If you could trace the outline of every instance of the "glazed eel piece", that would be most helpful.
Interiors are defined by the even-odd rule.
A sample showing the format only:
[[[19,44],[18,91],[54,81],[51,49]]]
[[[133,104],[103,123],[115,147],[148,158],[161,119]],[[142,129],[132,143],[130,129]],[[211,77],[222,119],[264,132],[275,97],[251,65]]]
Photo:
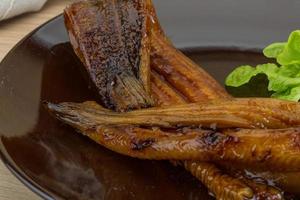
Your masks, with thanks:
[[[242,196],[249,196],[249,191],[248,187],[241,187],[244,186],[237,181],[233,180],[229,177],[223,176],[219,172],[215,174],[215,167],[210,164],[209,172],[205,170],[207,174],[202,178],[207,185],[211,188],[213,188],[213,191],[216,190],[216,196],[225,195],[236,195],[233,193],[237,190],[231,190],[237,187],[242,188],[237,195]],[[136,151],[141,150],[152,143],[150,139],[146,138],[141,142],[140,137],[155,137],[154,133],[158,133],[151,131],[146,131],[147,134],[143,134],[143,129],[129,128],[123,129],[123,127],[120,129],[108,127],[101,127],[100,132],[104,134],[104,140],[112,142],[112,145],[119,146],[118,141],[122,143],[124,142],[124,138],[117,138],[120,136],[124,135],[124,129],[130,136],[134,137],[135,131],[139,134],[139,139],[132,144],[132,148]],[[101,141],[101,137],[99,133],[93,131],[95,126],[86,122],[85,127],[82,127],[83,124],[74,124],[79,129],[97,142]],[[222,185],[229,182],[231,184],[227,184],[227,192],[223,193],[218,192],[225,188],[216,187],[216,183],[221,180],[226,181]],[[199,166],[203,166],[198,164],[196,169],[194,164],[190,166],[189,165],[188,161],[186,167],[187,167],[191,167],[192,172],[196,174],[200,171]],[[93,109],[97,109],[98,105],[95,103],[86,103],[89,108]],[[211,180],[213,181],[207,182],[212,179],[209,179],[204,177],[214,176],[215,178]],[[164,134],[165,137],[169,137],[169,134]],[[111,132],[113,128],[113,130],[117,132]],[[163,84],[156,84],[161,86]],[[167,145],[166,143],[161,146]],[[111,149],[108,145],[107,147]],[[204,166],[206,168],[208,166]]]
[[[157,136],[166,139],[166,142],[158,145],[164,148],[168,148],[173,149],[172,145],[178,145],[178,142],[183,142],[186,146],[181,150],[187,151],[183,149],[187,146],[188,150],[198,143],[197,142],[201,140],[199,136],[203,135],[203,142],[207,144],[205,148],[215,148],[212,140],[218,140],[218,133],[201,131],[192,132],[185,135],[183,134],[177,135],[173,133],[167,133],[159,130],[154,131],[133,127],[116,127],[100,126],[87,122],[84,123],[68,119],[66,122],[75,127],[95,141],[114,151],[125,153],[125,151],[130,152],[153,155],[154,157],[157,152],[153,151],[149,152],[145,151],[149,147],[155,142],[152,138],[157,138]],[[185,166],[190,169],[193,174],[200,176],[197,172],[201,171],[200,167],[208,168],[210,171],[205,170],[206,174],[202,174],[204,182],[211,188],[216,191],[215,193],[217,197],[224,195],[234,195],[246,197],[251,196],[251,191],[247,187],[243,187],[243,184],[226,176],[223,178],[220,172],[216,173],[216,168],[212,165],[205,164],[201,165],[197,163],[196,164],[186,161]],[[93,102],[86,102],[86,106],[92,109],[98,109],[99,105]],[[221,193],[222,189],[216,185],[221,180],[226,181],[220,185],[223,186],[229,182],[225,188],[228,192]],[[236,187],[243,189],[238,190],[239,194],[234,194]],[[204,154],[203,157],[210,156],[209,154]],[[212,180],[206,178],[214,176]],[[172,136],[174,140],[168,140]],[[235,139],[227,139],[235,142]],[[123,149],[129,146],[130,146],[130,149]],[[198,135],[195,139],[194,134]],[[160,154],[161,149],[158,149]]]
[[[184,95],[188,102],[198,102],[210,100],[221,99],[225,99],[232,98],[227,93],[224,88],[220,86],[218,82],[205,71],[173,46],[165,36],[162,31],[157,31],[152,33],[151,42],[151,68],[164,77],[168,81],[170,85],[175,86],[177,91]]]
[[[213,80],[209,82],[200,82],[207,79],[212,79],[209,75],[196,64],[187,57],[173,47],[161,31],[162,36],[160,36],[156,41],[161,40],[160,45],[152,45],[151,69],[156,69],[165,76],[158,76],[156,85],[161,85],[162,90],[158,92],[152,88],[153,95],[155,99],[164,99],[158,103],[162,106],[175,105],[190,102],[200,102],[205,101],[208,99],[229,99],[233,98],[223,89],[223,87]],[[217,199],[243,199],[253,193],[253,199],[284,199],[281,191],[276,188],[265,183],[257,182],[245,176],[228,176],[227,173],[219,169],[214,163],[185,160],[187,161],[174,161],[172,162],[183,167],[208,187],[209,191],[213,192]],[[199,92],[195,94],[195,91],[188,89],[192,87]],[[174,63],[174,58],[178,58],[182,57],[175,62]],[[234,170],[241,173],[243,169]],[[186,96],[182,95],[179,91],[184,92]],[[202,84],[200,85],[193,84],[196,82]],[[161,96],[160,92],[166,94]],[[231,162],[228,166],[232,168]],[[266,172],[266,174],[273,174],[270,172]],[[175,54],[170,55],[171,51]],[[168,58],[165,54],[169,54]],[[181,69],[185,67],[185,71]],[[166,82],[165,80],[169,80],[170,82]],[[181,97],[181,101],[177,100]],[[252,190],[249,194],[249,189]],[[200,87],[200,90],[196,87]]]
[[[168,81],[167,86],[172,85],[172,89],[178,91],[175,93],[169,92],[169,95],[174,96],[178,96],[178,92],[185,95],[185,102],[198,102],[205,101],[209,99],[231,99],[232,97],[226,92],[222,86],[217,83],[214,79],[187,57],[175,48],[165,35],[158,22],[157,25],[156,31],[152,34],[151,51],[151,68],[161,74],[163,79]],[[233,170],[239,174],[244,175],[238,177],[230,173],[235,179],[230,177],[230,178],[227,182],[224,178],[229,175],[220,174],[220,170],[212,163],[193,161],[178,161],[175,163],[183,166],[209,188],[210,191],[215,191],[213,194],[226,195],[220,198],[216,195],[217,199],[242,199],[244,195],[238,195],[243,189],[234,187],[237,180],[247,184],[255,195],[252,199],[284,199],[281,191],[274,187],[268,185],[267,181],[257,183],[252,177],[249,178],[246,174],[244,168],[250,166],[233,165],[230,163],[227,165],[229,172]],[[300,174],[297,172],[272,172],[268,171],[262,172],[257,172],[252,169],[247,169],[254,177],[260,181],[263,179],[267,180],[271,179],[275,183],[283,189],[294,194],[298,193],[299,180]],[[164,105],[177,104],[177,101],[169,104],[161,104]],[[225,190],[227,184],[231,190]],[[204,80],[210,80],[210,83],[203,81]],[[221,183],[225,183],[223,188]],[[154,97],[157,96],[153,91]],[[221,185],[221,189],[217,187]],[[232,193],[225,194],[230,191]],[[231,178],[234,181],[229,181]]]
[[[219,100],[204,102],[151,108],[131,111],[124,113],[119,113],[108,110],[100,106],[98,109],[92,109],[81,103],[62,103],[52,107],[57,113],[57,117],[64,118],[64,114],[70,117],[92,121],[99,125],[130,125],[150,127],[154,126],[166,128],[189,127],[202,127],[209,128],[213,125],[217,128],[274,128],[272,129],[283,128],[296,127],[300,125],[300,103],[268,98],[244,98],[238,99],[236,98],[231,100]]]
[[[211,161],[215,162],[220,161],[228,161],[238,164],[242,164],[255,165],[261,169],[297,171],[300,170],[300,128],[280,129],[247,129],[220,131],[213,130],[191,129],[179,130],[179,134],[173,134],[167,131],[144,129],[135,126],[123,125],[108,126],[101,124],[91,118],[74,116],[72,109],[67,110],[60,105],[48,103],[46,106],[56,118],[69,125],[77,129],[85,135],[89,135],[104,147],[121,154],[142,159],[163,160],[188,160]],[[85,102],[83,105],[87,108],[96,110],[94,102]]]
[[[150,56],[151,20],[148,6],[149,7],[152,1],[146,0],[82,0],[74,3],[67,7],[64,12],[65,24],[69,35],[70,41],[75,52],[85,66],[85,70],[92,87],[96,90],[103,104],[108,108],[120,111],[148,107],[153,105],[153,101],[150,95]]]
[[[165,106],[181,103],[176,100],[178,97],[183,96],[182,102],[198,102],[205,101],[209,99],[233,99],[230,95],[210,76],[205,71],[175,48],[173,46],[163,32],[158,26],[159,31],[152,35],[157,37],[152,41],[151,58],[151,68],[156,70],[162,75],[161,78],[170,81],[163,84],[165,88],[172,87],[170,90],[165,89],[161,90],[169,95],[163,95],[169,97],[161,105]],[[267,181],[261,182],[262,178],[268,179],[273,178],[274,182],[284,189],[290,192],[295,193],[298,183],[297,178],[291,177],[300,177],[298,172],[283,173],[277,173],[268,171],[263,173],[257,173],[250,170],[256,178],[261,177],[258,182],[251,178],[245,175],[243,167],[236,169],[232,163],[228,163],[228,168],[230,172],[234,169],[235,175],[231,174],[234,178],[230,177],[217,167],[215,164],[211,163],[186,160],[188,161],[175,161],[175,163],[185,167],[185,169],[191,173],[209,188],[215,195],[219,199],[244,199],[246,194],[242,195],[243,191],[250,191],[243,184],[247,183],[247,186],[250,187],[254,195],[251,199],[284,199],[282,191],[275,187],[268,185]],[[154,97],[160,99],[161,95],[155,93],[152,89]],[[177,101],[171,102],[169,96],[171,96]],[[210,82],[202,81],[204,80],[210,80]],[[182,93],[187,96],[181,95]],[[176,58],[181,58],[176,60]]]
[[[152,36],[152,38],[156,38],[151,42],[151,68],[161,74],[163,79],[168,81],[167,86],[171,86],[173,90],[178,91],[175,93],[169,92],[170,95],[176,97],[180,93],[185,95],[185,102],[201,102],[209,99],[213,100],[218,99],[232,99],[232,97],[225,91],[223,87],[216,82],[208,73],[175,48],[162,31],[160,27],[157,28],[161,31],[156,31]],[[235,187],[242,183],[250,187],[254,195],[252,199],[284,199],[282,191],[270,185],[265,181],[264,183],[255,181],[255,180],[248,177],[243,173],[244,169],[242,168],[234,169],[237,172],[244,175],[244,176],[234,176],[231,172],[229,177],[226,170],[220,170],[215,164],[211,163],[186,160],[188,161],[176,161],[176,164],[184,166],[186,170],[190,172],[209,188],[209,190],[216,194],[217,199],[243,199],[245,195],[240,195],[241,192],[247,190],[245,187]],[[253,172],[256,176],[266,178],[273,177],[276,183],[291,192],[295,192],[296,179],[292,181],[295,184],[291,186],[285,183],[290,182],[287,177],[293,177],[289,174],[297,174],[297,172],[286,173],[289,175],[283,175],[284,173],[274,175],[274,172],[268,172],[258,174]],[[227,163],[232,172],[235,165],[231,163]],[[168,104],[161,104],[164,105],[178,104],[176,102]],[[210,82],[204,81],[202,80],[210,80]],[[154,92],[154,97],[158,96]]]
[[[276,187],[270,186],[266,183],[258,182],[251,180],[247,177],[241,177],[233,178],[225,174],[214,165],[215,164],[210,163],[194,161],[172,161],[172,163],[178,164],[183,166],[203,183],[208,187],[209,191],[213,192],[217,199],[243,199],[250,196],[254,193],[253,199],[283,199],[282,193]],[[154,98],[159,100],[160,103],[157,105],[165,105],[182,104],[188,102],[177,92],[175,92],[175,88],[163,81],[161,77],[154,72],[152,75],[152,89]],[[285,186],[284,188],[288,189],[292,188],[288,185],[289,186],[284,185],[285,181],[281,181],[281,185]],[[297,172],[293,173],[287,173],[290,178],[292,176],[289,174],[297,174]],[[266,174],[273,174],[269,172]],[[292,186],[295,188],[295,184]],[[203,96],[203,101],[205,98]],[[155,89],[159,88],[160,90]]]

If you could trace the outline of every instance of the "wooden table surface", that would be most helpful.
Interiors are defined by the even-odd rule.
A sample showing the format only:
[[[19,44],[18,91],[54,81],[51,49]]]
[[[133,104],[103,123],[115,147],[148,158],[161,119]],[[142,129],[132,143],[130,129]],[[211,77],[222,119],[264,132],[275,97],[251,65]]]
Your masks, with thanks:
[[[49,0],[40,12],[27,14],[15,18],[0,22],[0,62],[11,48],[28,33],[41,24],[45,22],[55,16],[61,13],[64,7],[72,1],[70,0]],[[42,199],[32,192],[13,176],[4,165],[0,160],[0,200],[38,200]]]

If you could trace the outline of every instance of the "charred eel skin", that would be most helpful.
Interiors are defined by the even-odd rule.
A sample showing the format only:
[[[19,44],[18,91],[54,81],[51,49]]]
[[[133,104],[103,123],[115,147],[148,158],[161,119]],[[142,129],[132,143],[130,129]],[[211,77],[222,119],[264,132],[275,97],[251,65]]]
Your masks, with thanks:
[[[101,0],[84,0],[73,3],[65,9],[64,14],[66,27],[69,34],[70,41],[75,52],[85,66],[88,75],[91,81],[92,85],[97,91],[103,104],[108,108],[114,109],[118,111],[124,111],[128,110],[148,107],[153,105],[153,101],[150,95],[150,35],[150,20],[148,10],[149,0]]]

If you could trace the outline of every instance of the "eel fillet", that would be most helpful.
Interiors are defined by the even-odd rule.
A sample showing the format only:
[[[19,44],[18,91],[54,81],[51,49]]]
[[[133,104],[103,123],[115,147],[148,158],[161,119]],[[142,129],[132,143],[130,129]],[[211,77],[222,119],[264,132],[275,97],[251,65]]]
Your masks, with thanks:
[[[78,130],[103,146],[111,150],[121,154],[141,159],[164,160],[188,160],[211,161],[215,162],[220,161],[229,161],[236,164],[243,164],[254,165],[262,169],[296,171],[300,171],[300,128],[280,129],[252,129],[230,130],[221,132],[212,130],[192,129],[181,130],[176,134],[172,132],[157,130],[150,130],[132,126],[106,126],[100,125],[93,121],[83,118],[74,117],[65,113],[62,115],[57,105],[49,103],[45,106],[54,114],[56,118]],[[85,105],[90,108],[94,107],[95,103],[86,102]]]
[[[264,182],[259,182],[250,179],[244,176],[233,176],[227,175],[224,171],[219,169],[216,165],[212,163],[195,161],[185,160],[187,161],[172,161],[171,163],[182,166],[194,176],[198,179],[214,194],[217,199],[243,199],[247,198],[260,199],[270,199],[277,200],[284,199],[283,196],[282,191],[272,186],[270,186]],[[187,103],[187,100],[181,95],[169,84],[159,75],[152,73],[152,85],[153,97],[158,100],[156,106],[164,106],[178,104],[182,104]],[[202,86],[205,87],[209,90],[209,85]],[[203,100],[207,98],[206,96],[202,96]],[[201,95],[197,97],[201,100]],[[237,170],[236,171],[240,172],[244,170]],[[273,173],[267,172],[268,175]],[[230,163],[229,167],[233,167]]]
[[[132,111],[124,113],[119,113],[108,110],[100,106],[98,109],[91,109],[84,103],[75,103],[69,102],[57,104],[56,106],[52,105],[52,110],[58,118],[64,118],[65,115],[80,120],[90,121],[100,125],[131,125],[151,127],[154,126],[167,128],[186,127],[202,127],[209,128],[213,126],[217,128],[273,128],[271,129],[296,127],[300,125],[300,107],[299,103],[281,100],[267,98],[240,98],[242,99],[222,100],[218,100],[205,102],[174,105],[172,106],[157,107]]]
[[[255,197],[252,199],[271,199],[276,200],[284,199],[282,192],[278,189],[274,187],[269,185],[265,182],[259,182],[250,179],[245,176],[236,176],[237,172],[240,174],[240,170],[234,169],[231,168],[230,172],[234,172],[234,176],[227,175],[224,171],[219,169],[216,165],[212,163],[195,161],[185,160],[187,161],[171,161],[177,165],[181,165],[194,176],[198,179],[214,194],[217,199],[243,199],[251,197]],[[170,105],[187,103],[188,101],[184,96],[180,94],[173,87],[175,86],[166,83],[164,77],[156,75],[156,80],[153,84],[153,86],[157,85],[160,87],[152,87],[153,94],[154,98],[158,100],[157,106],[165,106]],[[201,94],[204,93],[198,93],[195,97],[197,101],[203,101],[207,100],[207,96]],[[205,84],[200,90],[207,90],[205,91],[213,90],[210,86]],[[219,93],[224,93],[222,96],[226,96],[230,97],[229,94],[222,92],[224,91],[218,89]],[[281,174],[280,183],[284,182]],[[273,173],[267,172],[263,173],[265,174],[271,175]],[[210,93],[210,97],[213,98],[214,93]],[[219,94],[218,96],[216,92],[216,99],[219,99]],[[197,74],[197,69],[196,71],[192,74]],[[153,66],[154,62],[150,67],[154,68]],[[174,69],[175,69],[180,66],[175,66]],[[191,78],[195,81],[198,81],[194,78]],[[201,78],[201,75],[197,76]],[[154,73],[152,76],[156,74]],[[288,173],[289,175],[292,173]],[[278,184],[281,186],[282,184]],[[195,65],[191,66],[194,67]]]
[[[151,68],[159,72],[162,79],[170,81],[165,86],[172,87],[173,92],[166,90],[161,90],[169,94],[165,96],[173,96],[174,98],[178,98],[178,96],[184,96],[186,101],[184,102],[199,102],[218,99],[233,99],[224,89],[224,88],[211,78],[205,71],[175,48],[164,34],[159,24],[156,33],[156,38],[152,41]],[[245,177],[234,177],[229,176],[216,167],[213,163],[185,160],[187,161],[177,161],[174,163],[184,166],[186,170],[192,174],[208,187],[209,191],[213,192],[217,199],[243,199],[251,193],[244,193],[242,192],[249,191],[249,187],[252,189],[253,199],[284,199],[282,191],[269,185],[268,183],[258,183],[254,180],[250,180]],[[295,187],[299,182],[296,177],[290,180],[292,176],[289,174],[299,174],[296,172],[287,173],[289,175],[284,175],[285,173],[281,173],[278,175],[268,171],[262,174],[253,173],[258,177],[262,177],[268,180],[272,176],[277,184],[284,189],[295,194]],[[168,105],[173,105],[178,103],[177,101],[173,102],[168,98],[168,102],[171,103],[164,102],[163,106]],[[186,94],[186,96],[179,94],[179,90],[182,94]],[[154,97],[158,98],[161,96],[156,96],[154,92]],[[238,172],[244,171],[243,169],[239,169]],[[233,167],[232,162],[228,166]],[[210,82],[204,81],[202,80],[210,80]],[[248,183],[245,188],[244,183]],[[175,61],[174,58],[180,58]],[[237,187],[238,185],[242,185],[242,187]],[[185,70],[181,70],[184,66]],[[226,190],[226,188],[230,188],[230,190]]]
[[[148,107],[154,104],[150,94],[150,34],[151,20],[148,7],[151,5],[148,0],[83,0],[74,3],[65,9],[64,14],[66,27],[69,34],[70,41],[75,52],[85,66],[91,84],[97,91],[103,104],[108,108],[114,109],[120,111]]]
[[[195,102],[211,100],[218,99],[226,99],[231,97],[226,93],[224,88],[219,85],[217,81],[213,78],[204,70],[188,58],[182,53],[178,50],[162,35],[157,33],[153,33],[151,41],[151,68],[164,77],[172,86],[176,84],[176,90],[185,96],[189,102]]]

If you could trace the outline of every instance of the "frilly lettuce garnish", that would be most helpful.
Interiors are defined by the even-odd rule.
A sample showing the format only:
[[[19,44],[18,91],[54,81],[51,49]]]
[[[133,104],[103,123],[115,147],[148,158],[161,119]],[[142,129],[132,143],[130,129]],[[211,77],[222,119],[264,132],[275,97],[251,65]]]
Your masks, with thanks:
[[[233,87],[238,87],[247,83],[251,80],[251,78],[259,74],[265,74],[269,81],[268,90],[273,92],[272,97],[275,98],[293,101],[299,101],[300,97],[300,30],[296,30],[290,34],[288,41],[284,43],[274,43],[268,46],[263,50],[263,54],[267,57],[276,59],[278,64],[269,63],[265,64],[258,65],[254,67],[247,65],[241,66],[237,68],[228,75],[225,81],[225,85]]]

